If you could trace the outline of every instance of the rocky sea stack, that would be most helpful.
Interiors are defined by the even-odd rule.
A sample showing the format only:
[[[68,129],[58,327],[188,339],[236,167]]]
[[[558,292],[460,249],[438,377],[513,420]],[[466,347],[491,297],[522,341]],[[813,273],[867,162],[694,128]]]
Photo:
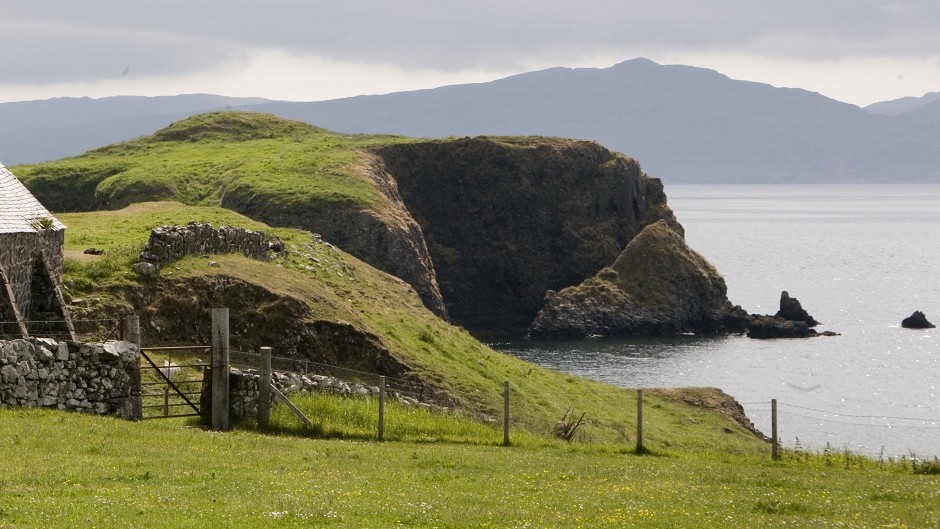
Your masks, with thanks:
[[[836,332],[828,331],[818,332],[811,328],[820,325],[802,306],[798,299],[789,295],[787,291],[781,291],[780,309],[774,316],[766,315],[751,315],[747,327],[747,337],[758,339],[791,338],[804,338],[820,336],[838,336]]]
[[[902,327],[912,329],[918,329],[935,328],[935,325],[928,321],[924,313],[920,311],[915,311],[912,315],[902,320]]]
[[[660,335],[690,333],[744,332],[748,316],[740,307],[733,306],[728,299],[725,282],[714,267],[700,255],[687,246],[683,237],[665,222],[659,221],[645,228],[627,246],[613,264],[579,285],[546,294],[546,303],[530,327],[529,336],[549,338],[580,338],[592,336]]]

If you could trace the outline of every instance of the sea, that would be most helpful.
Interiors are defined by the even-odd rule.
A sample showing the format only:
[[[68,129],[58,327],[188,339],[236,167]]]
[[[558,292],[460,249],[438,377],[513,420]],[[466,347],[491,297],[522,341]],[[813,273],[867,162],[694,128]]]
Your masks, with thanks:
[[[796,298],[821,325],[816,329],[840,334],[804,339],[755,340],[744,336],[613,339],[599,338],[574,341],[538,341],[511,339],[491,344],[497,349],[550,368],[628,388],[708,386],[720,388],[740,402],[756,427],[770,436],[772,399],[777,401],[779,439],[787,448],[817,452],[846,451],[875,458],[940,458],[940,329],[914,330],[901,327],[901,320],[918,310],[940,326],[940,184],[826,185],[667,185],[668,202],[685,229],[687,244],[715,265],[726,281],[729,299],[750,313],[773,314],[778,310],[782,290]]]

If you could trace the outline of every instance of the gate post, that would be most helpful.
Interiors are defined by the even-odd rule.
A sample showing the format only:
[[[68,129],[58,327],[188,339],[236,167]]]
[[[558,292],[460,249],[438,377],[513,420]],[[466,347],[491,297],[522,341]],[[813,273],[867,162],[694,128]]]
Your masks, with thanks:
[[[212,308],[212,317],[211,402],[211,429],[217,431],[227,431],[230,426],[230,410],[229,373],[230,369],[229,354],[229,308]]]
[[[127,341],[136,344],[139,348],[141,344],[141,337],[139,316],[135,314],[126,316],[126,333]]]
[[[269,424],[271,401],[272,358],[272,347],[260,347],[261,361],[259,383],[259,398],[257,412],[257,420],[259,428],[266,428]]]

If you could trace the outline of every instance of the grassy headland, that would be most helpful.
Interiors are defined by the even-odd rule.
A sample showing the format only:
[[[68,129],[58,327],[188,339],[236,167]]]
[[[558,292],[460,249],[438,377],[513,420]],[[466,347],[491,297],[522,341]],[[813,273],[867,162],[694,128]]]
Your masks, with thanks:
[[[917,475],[904,463],[881,464],[843,454],[770,462],[768,445],[725,415],[682,402],[720,402],[717,390],[648,391],[644,416],[646,456],[634,456],[636,393],[547,370],[499,353],[428,311],[411,287],[302,230],[270,227],[218,206],[232,201],[382,209],[386,199],[362,175],[366,147],[411,139],[348,136],[256,115],[233,114],[191,118],[151,136],[94,151],[77,158],[13,169],[67,224],[65,286],[77,317],[113,316],[162,304],[206,317],[209,291],[198,286],[223,284],[265,293],[265,306],[241,306],[241,326],[233,326],[235,342],[287,324],[300,329],[322,322],[347,326],[371,340],[411,376],[450,396],[465,417],[437,416],[391,407],[387,443],[370,442],[375,403],[330,397],[297,399],[317,425],[308,431],[278,409],[272,430],[260,433],[246,423],[228,434],[211,433],[176,420],[137,423],[40,410],[0,410],[0,442],[11,449],[0,479],[0,527],[101,526],[168,527],[613,527],[937,527],[937,475]],[[235,255],[191,256],[163,268],[157,277],[138,276],[131,269],[153,227],[194,221],[266,231],[283,239],[289,252],[267,263]],[[502,381],[512,385],[513,447],[498,447],[499,430],[484,419],[500,417]],[[589,421],[571,445],[553,440],[550,431],[567,410]],[[147,344],[174,340],[171,324],[160,333],[145,327]],[[104,256],[83,255],[88,246],[104,250]],[[259,327],[244,330],[250,316]]]

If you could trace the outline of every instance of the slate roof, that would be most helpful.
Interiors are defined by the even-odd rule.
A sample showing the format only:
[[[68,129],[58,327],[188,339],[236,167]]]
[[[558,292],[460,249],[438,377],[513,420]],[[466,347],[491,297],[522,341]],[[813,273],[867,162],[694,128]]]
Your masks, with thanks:
[[[53,220],[53,229],[58,230],[65,229],[65,225],[55,219],[49,211],[42,206],[22,183],[8,170],[0,163],[0,233],[37,232],[37,219],[48,218]]]

